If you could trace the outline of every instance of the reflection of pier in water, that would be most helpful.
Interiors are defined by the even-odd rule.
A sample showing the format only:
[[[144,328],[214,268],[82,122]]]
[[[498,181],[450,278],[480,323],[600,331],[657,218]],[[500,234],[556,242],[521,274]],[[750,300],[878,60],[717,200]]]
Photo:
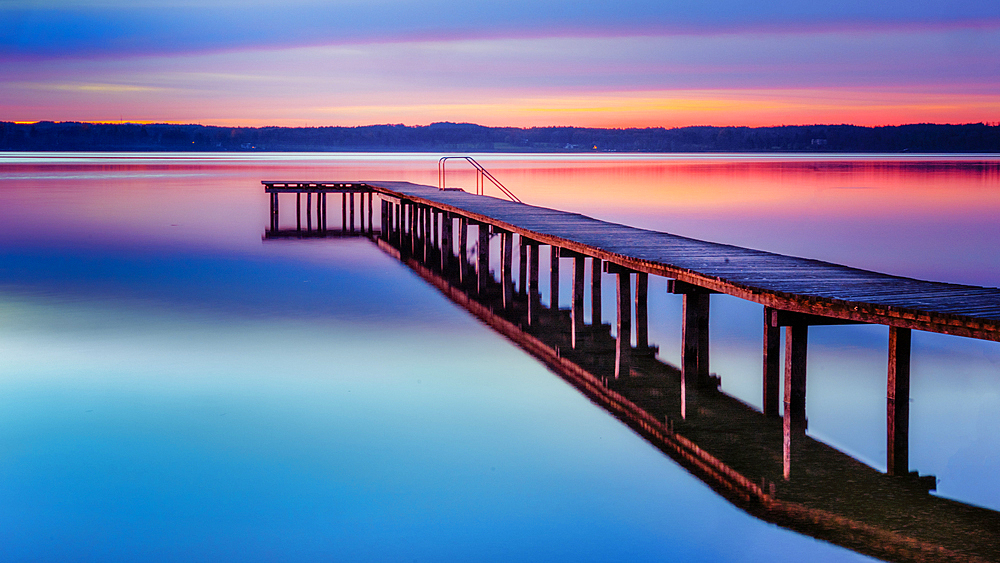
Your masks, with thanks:
[[[657,360],[648,339],[646,313],[647,275],[552,245],[547,269],[552,281],[549,308],[541,305],[539,242],[495,226],[427,206],[385,197],[382,206],[379,247],[399,259],[450,298],[540,360],[600,406],[616,416],[735,505],[760,518],[860,552],[893,561],[1000,561],[1000,513],[931,495],[934,477],[919,477],[907,468],[909,330],[890,327],[890,366],[887,405],[888,474],[880,472],[805,434],[805,329],[811,324],[837,324],[844,320],[765,308],[764,375],[764,413],[718,390],[718,381],[708,372],[708,308],[710,291],[673,279],[669,290],[684,297],[682,359],[680,369]],[[601,318],[601,271],[617,274],[616,339]],[[783,415],[778,419],[777,358],[780,326],[786,326],[786,354]],[[572,290],[570,310],[557,308],[561,258],[572,262]],[[498,280],[491,271],[489,245],[499,236]],[[592,323],[584,322],[583,304],[588,295],[592,304]],[[518,280],[513,279],[515,257],[519,260]],[[281,233],[274,213],[271,231]],[[584,283],[588,264],[592,283]]]

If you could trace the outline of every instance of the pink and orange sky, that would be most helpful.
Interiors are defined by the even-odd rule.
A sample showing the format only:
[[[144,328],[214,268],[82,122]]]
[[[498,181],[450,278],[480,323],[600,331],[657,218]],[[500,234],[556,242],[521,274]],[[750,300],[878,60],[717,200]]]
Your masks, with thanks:
[[[612,2],[445,0],[2,0],[0,14],[0,120],[172,122],[256,126],[307,126],[456,121],[496,126],[566,125],[612,127],[842,123],[882,125],[922,122],[955,123],[1000,121],[1000,1],[851,0],[843,2],[639,0]]]

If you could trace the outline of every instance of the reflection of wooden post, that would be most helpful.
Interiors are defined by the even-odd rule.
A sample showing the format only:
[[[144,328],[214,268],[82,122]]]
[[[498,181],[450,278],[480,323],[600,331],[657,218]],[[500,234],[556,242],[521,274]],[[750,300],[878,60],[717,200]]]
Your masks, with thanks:
[[[528,284],[528,321],[529,325],[533,325],[537,323],[540,306],[539,277],[539,254],[540,246],[536,243],[530,245],[529,249]]]
[[[780,365],[780,329],[777,324],[773,310],[765,306],[764,311],[763,356],[763,415],[777,417],[779,413],[779,391],[780,379],[779,375]]]
[[[486,281],[489,274],[489,226],[484,223],[480,223],[478,227],[478,243],[477,254],[478,262],[478,290],[481,295],[484,292],[486,287]]]
[[[638,352],[642,354],[649,354],[648,331],[648,274],[643,272],[636,272],[636,279],[635,308],[635,319],[636,347]]]
[[[616,340],[615,373],[616,378],[629,375],[631,370],[631,311],[632,305],[630,292],[631,294],[630,271],[623,269],[617,269],[617,336]]]
[[[574,263],[571,317],[572,324],[571,333],[571,344],[573,348],[577,348],[581,337],[584,325],[584,292],[585,282],[584,278],[585,270],[585,257],[581,255],[575,255],[573,259]]]
[[[551,251],[550,258],[550,308],[553,310],[559,310],[559,284],[560,274],[559,270],[560,248],[556,246],[550,246]]]
[[[513,273],[512,271],[513,233],[504,231],[501,235],[502,241],[502,272],[503,304],[504,308],[511,308],[513,297]]]
[[[796,324],[786,327],[785,334],[784,416],[783,423],[783,471],[785,479],[791,479],[794,462],[793,455],[797,450],[797,443],[804,435],[807,426],[805,406],[806,396],[806,372],[808,324]]]
[[[906,475],[908,471],[908,430],[910,371],[911,330],[907,328],[889,327],[889,354],[887,392],[887,472],[891,475]]]
[[[592,325],[598,328],[602,323],[602,289],[601,285],[602,265],[601,259],[594,257],[592,260],[592,289],[591,293],[592,309]]]

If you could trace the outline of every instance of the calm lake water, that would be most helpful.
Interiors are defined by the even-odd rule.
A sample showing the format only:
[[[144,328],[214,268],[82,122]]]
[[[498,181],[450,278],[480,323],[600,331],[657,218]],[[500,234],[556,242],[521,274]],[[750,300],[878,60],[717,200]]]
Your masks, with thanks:
[[[854,561],[868,558],[756,519],[737,509],[531,357],[465,312],[368,241],[355,239],[262,241],[269,217],[261,180],[400,180],[437,185],[436,154],[25,154],[0,155],[0,561],[440,561],[444,560],[703,561]],[[647,228],[919,278],[1000,286],[1000,156],[562,156],[478,155],[479,160],[524,201]],[[909,467],[938,478],[937,495],[1000,511],[1000,344],[914,331]],[[809,434],[876,468],[885,470],[886,327],[845,326],[811,328],[809,350]],[[723,391],[759,408],[761,391],[761,307],[724,296],[713,297],[711,370],[721,375]],[[660,358],[677,366],[680,354],[680,297],[666,294],[664,279],[650,279],[650,341],[660,346]],[[472,188],[475,178],[456,164],[448,183]],[[614,311],[611,284],[605,284],[605,311]],[[568,308],[569,285],[560,294]]]

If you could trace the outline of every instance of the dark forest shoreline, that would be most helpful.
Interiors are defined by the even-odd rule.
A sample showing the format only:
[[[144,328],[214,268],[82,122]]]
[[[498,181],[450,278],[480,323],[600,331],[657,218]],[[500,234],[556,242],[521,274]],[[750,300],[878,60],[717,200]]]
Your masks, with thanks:
[[[639,152],[661,153],[680,152],[765,152],[1000,153],[1000,124],[979,123],[955,125],[926,124],[874,127],[847,125],[816,125],[764,127],[701,127],[608,129],[571,127],[489,127],[464,123],[435,123],[427,126],[377,125],[350,127],[230,127],[165,124],[42,122],[28,124],[0,122],[0,151],[184,151],[207,152],[221,151],[414,152],[531,152],[548,153]]]

